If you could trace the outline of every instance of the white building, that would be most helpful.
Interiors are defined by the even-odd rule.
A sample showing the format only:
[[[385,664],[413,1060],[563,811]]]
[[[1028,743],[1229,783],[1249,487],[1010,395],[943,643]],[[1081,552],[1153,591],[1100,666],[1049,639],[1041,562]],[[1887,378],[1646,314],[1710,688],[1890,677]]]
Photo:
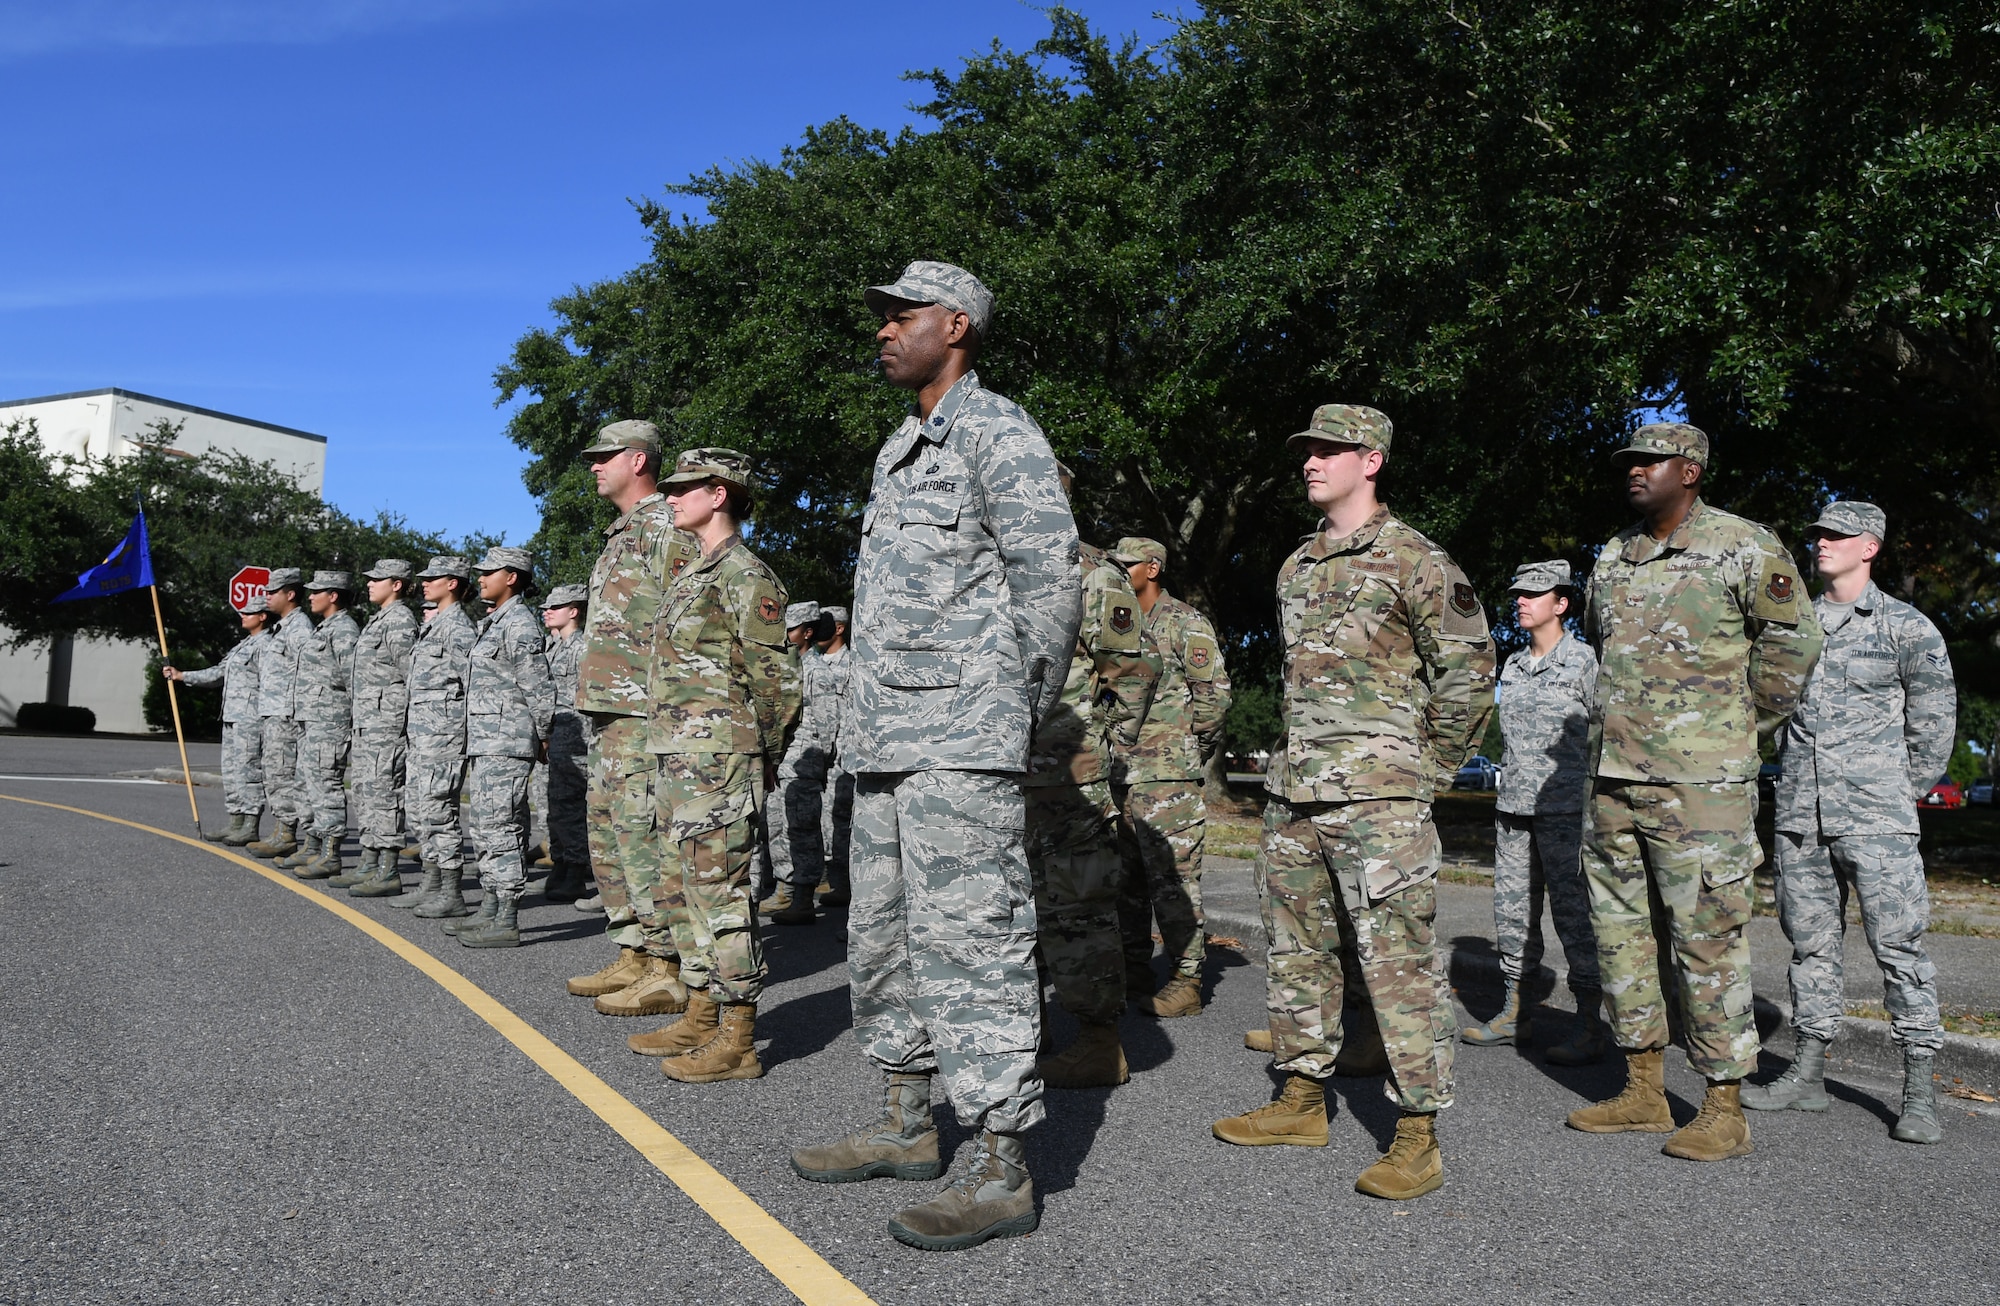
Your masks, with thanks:
[[[212,450],[235,453],[272,464],[316,495],[323,490],[327,441],[320,435],[115,388],[0,402],[0,429],[33,419],[44,447],[52,453],[82,459],[125,459],[138,454],[142,439],[162,419],[180,427],[173,449],[195,456]],[[142,711],[144,663],[155,650],[150,643],[67,638],[14,650],[0,649],[0,727],[11,727],[22,702],[50,702],[91,708],[100,732],[142,733],[147,730]],[[78,559],[79,573],[98,559]]]

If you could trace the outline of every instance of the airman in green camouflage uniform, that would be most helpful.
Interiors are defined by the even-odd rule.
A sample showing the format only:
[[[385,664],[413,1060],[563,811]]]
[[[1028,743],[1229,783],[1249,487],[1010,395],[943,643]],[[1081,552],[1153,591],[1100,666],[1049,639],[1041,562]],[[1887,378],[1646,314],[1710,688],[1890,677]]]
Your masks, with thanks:
[[[361,633],[353,658],[353,716],[352,791],[360,829],[361,865],[353,875],[351,897],[400,896],[403,887],[397,863],[403,841],[410,661],[420,623],[404,599],[404,592],[414,581],[412,564],[402,559],[381,559],[365,574],[369,581],[369,599],[378,609]]]
[[[735,450],[706,447],[684,451],[662,484],[678,526],[699,538],[703,554],[672,583],[655,626],[647,748],[659,759],[655,786],[658,830],[675,846],[669,864],[678,872],[664,892],[688,997],[686,1014],[663,1031],[627,1040],[634,1051],[661,1056],[664,1075],[689,1084],[760,1077],[764,1071],[753,1046],[755,1016],[766,973],[752,883],[755,790],[770,783],[784,749],[784,722],[797,713],[796,681],[785,674],[785,591],[769,567],[744,544],[737,530],[749,507],[751,463]]]
[[[1119,910],[1128,979],[1134,1000],[1157,1017],[1179,1017],[1199,1013],[1205,944],[1200,885],[1206,814],[1202,791],[1206,762],[1220,744],[1223,721],[1232,697],[1219,641],[1208,619],[1159,585],[1167,564],[1165,546],[1147,538],[1127,537],[1113,550],[1112,563],[1126,570],[1142,612],[1140,634],[1162,663],[1136,742],[1119,751],[1113,762],[1122,873]],[[1154,916],[1173,974],[1158,993],[1151,992],[1150,968]]]
[[[1691,1067],[1710,1081],[1701,1112],[1662,1149],[1685,1159],[1718,1160],[1753,1150],[1738,1093],[1757,1056],[1748,940],[1753,870],[1763,859],[1753,827],[1759,732],[1775,730],[1792,711],[1820,650],[1823,636],[1789,553],[1769,529],[1704,504],[1698,490],[1710,457],[1706,434],[1684,423],[1641,426],[1619,454],[1629,501],[1645,515],[1602,548],[1586,589],[1582,624],[1601,662],[1592,724],[1599,741],[1583,851],[1601,972],[1618,1046],[1626,1052],[1627,1086],[1617,1097],[1571,1113],[1570,1126],[1591,1132],[1673,1132],[1660,1059],[1670,1033],[1655,924],[1667,927]]]
[[[1394,433],[1388,417],[1372,407],[1332,404],[1316,409],[1309,428],[1289,439],[1304,454],[1307,497],[1327,521],[1281,568],[1277,589],[1284,658],[1284,735],[1270,759],[1260,861],[1265,884],[1268,1008],[1276,1065],[1290,1075],[1277,1102],[1215,1125],[1216,1136],[1239,1145],[1327,1143],[1322,1079],[1334,1071],[1342,1036],[1343,985],[1359,974],[1386,1048],[1389,1096],[1403,1111],[1390,1152],[1357,1179],[1358,1191],[1398,1201],[1429,1193],[1443,1182],[1434,1115],[1452,1101],[1452,1052],[1457,1030],[1450,989],[1433,928],[1441,847],[1430,804],[1477,745],[1490,714],[1495,655],[1482,605],[1464,574],[1443,550],[1380,505],[1374,486]]]
[[[241,607],[240,619],[245,635],[216,667],[184,672],[170,665],[162,668],[163,677],[197,688],[219,684],[223,685],[223,725],[222,756],[225,802],[232,819],[227,827],[204,835],[207,840],[241,847],[255,841],[265,801],[262,765],[262,723],[259,713],[259,657],[274,643],[269,628],[272,622],[264,596],[254,595]]]
[[[838,1141],[793,1152],[794,1171],[814,1182],[932,1178],[943,1170],[932,1109],[932,1078],[939,1075],[961,1121],[979,1128],[964,1172],[933,1199],[901,1211],[889,1221],[892,1237],[929,1250],[952,1250],[1034,1230],[1038,1219],[1021,1133],[1045,1116],[1035,1059],[1042,1029],[1034,955],[1037,914],[1025,853],[1026,817],[1022,786],[1033,728],[1061,699],[1081,616],[1076,530],[1046,437],[1019,406],[982,387],[972,365],[993,311],[992,293],[964,268],[922,260],[865,296],[884,322],[878,336],[885,379],[916,394],[916,408],[878,454],[856,570],[849,712],[842,724],[843,765],[856,776],[848,955],[857,1041],[886,1080],[881,1119]]]
[[[312,624],[304,609],[303,578],[297,568],[279,568],[270,570],[265,601],[276,620],[271,643],[259,658],[258,712],[261,725],[261,752],[266,800],[275,822],[271,839],[253,841],[245,849],[258,857],[285,858],[300,850],[301,823],[310,814],[303,801],[298,770],[300,727],[297,717],[297,673],[299,646],[312,635]]]
[[[390,905],[414,907],[414,915],[427,919],[453,919],[469,914],[462,895],[463,849],[460,804],[467,763],[467,697],[471,651],[479,635],[463,604],[471,585],[471,568],[462,556],[434,556],[418,575],[430,612],[418,629],[409,660],[405,808],[420,851],[425,876],[413,899],[399,899]]]
[[[299,768],[311,822],[306,846],[284,862],[301,879],[334,878],[342,873],[341,846],[348,818],[345,784],[352,733],[351,665],[361,629],[349,610],[351,579],[346,571],[319,570],[305,586],[312,609],[320,620],[297,646],[297,713],[300,721]]]
[[[545,654],[555,692],[556,708],[551,727],[543,797],[549,851],[553,868],[544,886],[544,896],[555,902],[571,902],[582,896],[591,874],[588,823],[588,757],[591,740],[590,719],[577,709],[579,667],[589,644],[580,622],[587,609],[588,592],[583,585],[569,584],[552,589],[541,604],[548,637]]]
[[[1831,1106],[1823,1084],[1825,1057],[1845,1012],[1841,942],[1849,893],[1857,897],[1865,936],[1882,973],[1892,1038],[1905,1052],[1904,1102],[1893,1136],[1909,1142],[1941,1142],[1933,1079],[1935,1054],[1944,1042],[1934,968],[1922,943],[1930,915],[1916,804],[1944,771],[1956,739],[1956,689],[1945,642],[1935,625],[1914,608],[1883,594],[1872,580],[1872,563],[1886,535],[1886,515],[1872,503],[1831,503],[1808,532],[1820,577],[1829,584],[1813,605],[1826,635],[1825,649],[1782,736],[1775,825],[1779,914],[1794,953],[1788,975],[1798,1055],[1776,1083],[1742,1090],[1744,1107],[1825,1111]]]

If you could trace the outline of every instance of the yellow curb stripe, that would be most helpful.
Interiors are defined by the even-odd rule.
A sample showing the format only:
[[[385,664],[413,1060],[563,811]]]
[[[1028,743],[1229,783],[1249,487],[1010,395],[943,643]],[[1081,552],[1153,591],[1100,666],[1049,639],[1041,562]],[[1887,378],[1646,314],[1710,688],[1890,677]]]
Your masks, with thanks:
[[[241,865],[328,911],[372,937],[451,993],[604,1121],[679,1188],[806,1306],[875,1306],[874,1301],[721,1174],[621,1094],[469,979],[395,932],[359,912],[253,860],[190,837],[87,809],[0,794],[1,799],[90,817],[170,839]]]

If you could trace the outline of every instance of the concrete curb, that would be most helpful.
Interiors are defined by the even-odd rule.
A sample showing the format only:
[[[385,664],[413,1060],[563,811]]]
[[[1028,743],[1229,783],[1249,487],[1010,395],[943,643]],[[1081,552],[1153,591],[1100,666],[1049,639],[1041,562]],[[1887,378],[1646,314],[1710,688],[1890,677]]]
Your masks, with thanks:
[[[123,771],[115,773],[116,778],[156,780],[165,783],[183,783],[183,776],[179,767],[160,767],[146,770]],[[196,786],[219,787],[225,782],[220,774],[201,770],[192,770],[188,773]]]

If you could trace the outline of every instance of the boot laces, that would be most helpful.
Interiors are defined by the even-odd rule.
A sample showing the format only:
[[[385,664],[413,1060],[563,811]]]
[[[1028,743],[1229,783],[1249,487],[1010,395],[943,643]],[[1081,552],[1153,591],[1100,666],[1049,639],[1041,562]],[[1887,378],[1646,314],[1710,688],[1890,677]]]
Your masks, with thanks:
[[[1426,1140],[1415,1125],[1406,1118],[1399,1121],[1395,1137],[1384,1159],[1390,1165],[1400,1168],[1406,1163],[1415,1160],[1426,1148]]]
[[[1921,1076],[1906,1073],[1903,1097],[1903,1115],[1914,1114],[1934,1119],[1935,1105],[1929,1076],[1930,1072],[1927,1065]]]
[[[993,1156],[993,1151],[983,1131],[975,1144],[975,1151],[965,1171],[949,1185],[949,1189],[963,1192],[972,1197],[987,1181],[1003,1177],[1003,1165]]]
[[[1690,1130],[1705,1130],[1715,1128],[1727,1112],[1721,1104],[1722,1095],[1719,1090],[1710,1089],[1705,1095],[1696,1117],[1687,1127]]]

